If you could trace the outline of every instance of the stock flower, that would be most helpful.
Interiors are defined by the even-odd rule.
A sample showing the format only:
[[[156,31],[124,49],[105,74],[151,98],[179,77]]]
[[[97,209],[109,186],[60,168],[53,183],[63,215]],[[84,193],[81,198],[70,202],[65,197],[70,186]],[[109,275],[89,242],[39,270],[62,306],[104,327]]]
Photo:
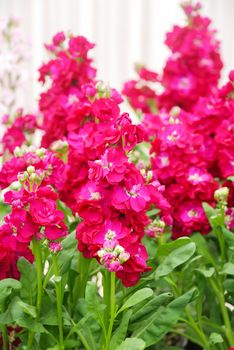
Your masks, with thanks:
[[[63,218],[63,213],[57,210],[56,207],[56,203],[52,200],[44,198],[36,198],[30,201],[30,214],[34,222],[43,226],[51,225],[55,225],[59,223]]]

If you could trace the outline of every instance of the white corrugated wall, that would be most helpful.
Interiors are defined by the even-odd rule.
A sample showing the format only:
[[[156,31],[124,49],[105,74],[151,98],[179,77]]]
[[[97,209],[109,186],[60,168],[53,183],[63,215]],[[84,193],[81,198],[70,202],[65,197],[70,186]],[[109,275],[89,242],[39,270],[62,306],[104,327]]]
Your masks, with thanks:
[[[134,76],[133,68],[135,61],[144,63],[154,70],[160,70],[167,55],[167,50],[163,43],[165,32],[171,28],[174,23],[183,23],[183,16],[179,6],[180,0],[0,0],[0,17],[12,15],[20,17],[22,21],[22,29],[26,38],[31,43],[31,58],[29,64],[30,77],[24,90],[24,105],[29,109],[34,106],[40,88],[36,81],[37,75],[36,69],[46,57],[42,43],[50,41],[51,36],[62,30],[70,30],[75,34],[85,35],[97,44],[93,54],[98,70],[98,77],[103,80],[120,89],[124,81]],[[234,68],[234,51],[233,22],[234,0],[203,0],[204,12],[214,20],[214,25],[219,31],[219,37],[222,42],[222,51],[225,64],[224,76],[227,76],[228,69]]]

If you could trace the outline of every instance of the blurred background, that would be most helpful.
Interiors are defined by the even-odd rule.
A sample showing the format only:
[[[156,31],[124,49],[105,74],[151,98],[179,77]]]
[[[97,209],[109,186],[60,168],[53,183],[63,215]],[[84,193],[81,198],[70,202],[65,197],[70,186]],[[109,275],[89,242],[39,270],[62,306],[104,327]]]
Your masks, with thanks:
[[[166,32],[172,28],[173,24],[183,24],[184,16],[179,4],[180,0],[0,0],[0,18],[5,19],[12,15],[18,18],[20,22],[20,29],[22,36],[27,43],[26,49],[27,61],[25,83],[20,95],[19,107],[24,106],[25,111],[36,109],[36,102],[41,88],[37,81],[38,76],[37,69],[47,57],[43,44],[51,41],[51,37],[59,31],[71,31],[76,35],[83,35],[97,44],[92,53],[98,72],[98,78],[107,82],[112,86],[120,89],[125,81],[134,77],[134,63],[143,63],[150,69],[157,71],[161,70],[168,54],[167,48],[163,44]],[[234,67],[234,49],[233,26],[234,0],[201,0],[203,8],[203,13],[212,19],[214,28],[218,30],[217,35],[221,42],[222,55],[225,66],[222,79],[226,78],[229,70]]]

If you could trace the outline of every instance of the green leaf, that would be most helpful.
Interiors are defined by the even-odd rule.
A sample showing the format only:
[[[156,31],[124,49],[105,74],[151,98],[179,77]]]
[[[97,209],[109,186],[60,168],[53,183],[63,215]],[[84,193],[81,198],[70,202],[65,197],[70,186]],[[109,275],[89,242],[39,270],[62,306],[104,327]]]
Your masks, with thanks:
[[[231,293],[234,293],[234,279],[226,279],[223,284],[225,290]]]
[[[211,267],[207,269],[205,268],[199,268],[194,271],[197,271],[203,275],[204,277],[208,278],[212,277],[215,271],[216,270],[212,267]]]
[[[135,337],[140,338],[144,340],[147,347],[157,343],[165,336],[165,334],[172,330],[178,321],[186,306],[198,296],[198,292],[196,288],[191,289],[191,290],[169,303],[167,307],[162,307],[158,310],[150,317],[142,322],[137,322],[139,323],[138,327],[134,330],[133,335]]]
[[[191,239],[188,237],[183,237],[176,239],[176,240],[159,246],[157,252],[157,257],[161,258],[162,257],[166,256],[172,252],[176,249],[182,246],[186,245],[191,242]]]
[[[33,318],[36,318],[37,314],[36,311],[36,307],[28,304],[24,302],[21,299],[20,301],[19,299],[18,304],[21,308],[23,312],[27,314]]]
[[[198,254],[202,255],[203,259],[204,259],[209,262],[213,265],[216,265],[215,261],[209,250],[208,246],[207,241],[200,233],[196,233],[191,236],[191,240],[196,243],[196,249]]]
[[[216,332],[212,333],[211,332],[209,339],[209,344],[211,345],[220,344],[218,343],[223,343],[224,341],[223,337],[218,333],[214,333]]]
[[[21,327],[28,329],[33,332],[38,333],[47,333],[47,331],[43,326],[43,325],[34,319],[22,310],[22,306],[21,302],[23,303],[20,299],[19,297],[14,297],[8,307],[8,308],[5,313],[4,313],[0,315],[0,324],[15,324]]]
[[[62,241],[63,250],[59,252],[58,259],[59,270],[61,274],[62,275],[70,269],[72,260],[76,254],[77,256],[78,254],[77,245],[77,241],[75,237],[75,232],[71,233]]]
[[[224,227],[222,225],[221,229],[223,233],[225,240],[228,244],[229,247],[234,246],[234,233],[231,231],[230,231]]]
[[[132,316],[131,317],[131,322],[135,322],[139,320],[141,320],[141,321],[146,317],[153,313],[162,305],[167,303],[172,297],[172,293],[167,292],[157,296],[158,295],[155,296],[146,303],[140,307],[141,308],[136,311],[134,309],[134,312]]]
[[[21,275],[20,280],[22,284],[22,288],[20,294],[21,294],[21,298],[28,302],[28,303],[33,304],[35,301],[35,299],[37,291],[37,284],[36,269],[35,265],[30,263],[29,261],[22,257],[18,260],[17,265]]]
[[[221,273],[230,275],[234,275],[234,263],[228,262],[224,264],[223,269],[221,272]]]
[[[111,340],[110,345],[110,349],[116,349],[117,346],[121,344],[121,343],[125,338],[127,333],[129,321],[132,314],[132,310],[129,310],[125,313],[124,313],[121,321],[118,327],[113,334]]]
[[[147,216],[150,217],[154,216],[158,214],[160,210],[158,209],[153,209],[147,212]]]
[[[97,287],[95,282],[88,281],[85,292],[85,299],[88,311],[94,314],[97,314],[97,312],[101,313],[102,312],[101,307],[100,300],[97,293]]]
[[[11,278],[7,278],[7,279],[0,280],[0,310],[8,296],[10,296],[13,290],[18,290],[22,287],[21,283],[17,280]]]
[[[156,270],[156,278],[157,278],[168,275],[170,273],[176,268],[184,263],[192,257],[195,252],[196,248],[196,247],[195,243],[191,242],[178,248],[171,252],[159,266]]]
[[[208,203],[204,202],[203,201],[202,205],[207,217],[209,218],[217,216],[217,214],[216,209],[209,205]]]
[[[117,350],[144,350],[145,348],[145,343],[142,339],[134,338],[126,338],[124,342],[120,343],[122,344],[115,349]]]
[[[153,294],[153,290],[149,288],[144,288],[137,291],[127,299],[127,300],[119,310],[118,313],[122,312],[122,311],[131,307],[152,296]]]

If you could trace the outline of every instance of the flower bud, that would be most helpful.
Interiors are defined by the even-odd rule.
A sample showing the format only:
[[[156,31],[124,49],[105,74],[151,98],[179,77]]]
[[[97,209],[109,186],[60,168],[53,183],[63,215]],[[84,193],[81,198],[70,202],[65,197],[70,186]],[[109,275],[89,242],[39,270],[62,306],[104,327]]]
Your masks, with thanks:
[[[31,165],[27,167],[27,171],[29,175],[33,175],[31,174],[35,173],[35,167]]]
[[[35,152],[37,156],[41,158],[44,157],[46,149],[45,151],[45,148],[39,148],[41,149],[37,149]]]
[[[216,201],[221,202],[227,202],[227,198],[229,193],[229,189],[227,187],[224,187],[217,189],[214,194],[214,199],[215,197]]]
[[[175,106],[171,109],[170,113],[171,117],[176,117],[180,114],[180,107],[176,106]],[[175,121],[174,120],[176,119],[173,118],[173,122],[172,122],[174,125]]]
[[[130,254],[128,252],[124,251],[125,252],[120,253],[119,257],[118,257],[121,264],[122,264],[127,261],[130,257]]]
[[[153,177],[153,173],[151,169],[150,171],[147,172],[147,182],[150,182],[151,181]]]
[[[21,183],[25,182],[28,178],[28,174],[26,171],[22,173],[19,173],[17,177],[19,182]]]
[[[114,248],[114,253],[116,253],[118,255],[124,252],[124,248],[120,245],[116,245],[115,250]]]
[[[36,173],[32,173],[29,178],[30,182],[35,182],[37,180],[37,176]]]
[[[20,147],[17,146],[14,150],[14,155],[15,157],[19,157],[23,154],[21,154],[21,150]]]

